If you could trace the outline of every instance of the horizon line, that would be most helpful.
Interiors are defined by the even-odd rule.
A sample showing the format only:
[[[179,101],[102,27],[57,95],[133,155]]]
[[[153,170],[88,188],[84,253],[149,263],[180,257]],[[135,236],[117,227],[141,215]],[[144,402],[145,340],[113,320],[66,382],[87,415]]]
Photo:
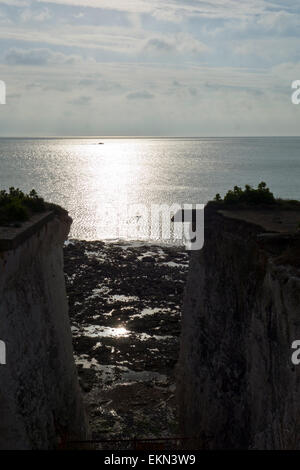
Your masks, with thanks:
[[[213,135],[191,136],[171,136],[146,135],[142,136],[128,135],[105,135],[101,136],[97,135],[50,135],[38,136],[30,135],[26,136],[22,135],[15,136],[11,135],[5,136],[0,136],[0,139],[193,139],[234,138],[299,138],[300,135]]]

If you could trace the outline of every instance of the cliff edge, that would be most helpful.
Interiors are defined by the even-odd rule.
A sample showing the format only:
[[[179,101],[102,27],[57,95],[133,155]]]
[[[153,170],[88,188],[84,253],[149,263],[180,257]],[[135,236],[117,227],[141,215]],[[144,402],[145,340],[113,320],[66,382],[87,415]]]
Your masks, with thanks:
[[[0,227],[0,339],[6,347],[6,357],[0,366],[0,449],[51,449],[63,446],[64,440],[79,439],[86,437],[87,427],[74,360],[63,269],[63,244],[69,232],[71,221],[66,212],[49,211],[35,215],[20,226]]]
[[[300,221],[300,212],[298,207],[294,210],[257,208],[246,210],[220,209],[216,203],[205,208],[205,242],[202,250],[191,252],[190,265],[183,310],[180,356],[178,367],[178,398],[181,430],[188,437],[193,437],[192,447],[207,449],[300,449],[300,367],[292,363],[292,342],[300,339],[300,234],[297,229]]]

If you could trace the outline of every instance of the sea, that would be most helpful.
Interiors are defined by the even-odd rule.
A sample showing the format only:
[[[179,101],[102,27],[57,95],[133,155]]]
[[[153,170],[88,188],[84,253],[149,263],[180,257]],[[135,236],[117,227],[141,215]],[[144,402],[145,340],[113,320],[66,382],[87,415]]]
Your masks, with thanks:
[[[157,208],[174,208],[206,203],[219,193],[223,196],[233,186],[255,185],[264,180],[276,197],[300,200],[300,137],[253,137],[199,138],[101,138],[0,138],[0,190],[15,186],[26,192],[34,189],[46,200],[60,205],[67,209],[73,220],[70,237],[83,240],[116,240],[120,239],[164,241],[165,235],[159,233],[153,214],[157,214]]]

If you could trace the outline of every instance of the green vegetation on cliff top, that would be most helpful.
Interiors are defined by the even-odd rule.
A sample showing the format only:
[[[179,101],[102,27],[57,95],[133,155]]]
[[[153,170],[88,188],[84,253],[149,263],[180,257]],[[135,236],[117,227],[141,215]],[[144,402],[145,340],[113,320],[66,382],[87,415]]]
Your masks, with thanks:
[[[220,194],[216,194],[216,195],[214,200],[221,203],[230,204],[244,203],[249,204],[275,204],[276,200],[272,192],[271,192],[264,181],[258,184],[257,189],[249,185],[245,185],[245,190],[238,186],[234,186],[234,190],[229,190],[224,197],[224,199],[221,198]]]
[[[26,194],[17,188],[11,187],[8,192],[5,190],[0,190],[0,225],[17,225],[27,220],[35,213],[42,212],[46,210],[44,199],[38,196],[35,190],[30,191],[30,193]]]
[[[54,210],[58,212],[65,211],[61,208],[53,204],[45,203],[44,199],[38,196],[34,189],[28,194],[26,194],[18,188],[10,187],[8,193],[5,189],[0,191],[0,226],[18,226],[23,222],[29,219],[34,213],[38,213],[47,210]],[[254,205],[257,206],[286,209],[295,209],[300,210],[300,201],[292,200],[285,200],[273,197],[274,195],[267,186],[265,182],[260,182],[256,189],[249,185],[245,185],[245,190],[238,186],[227,192],[223,198],[217,193],[215,199],[208,204],[215,204],[222,207],[222,206],[238,208],[247,208]]]
[[[260,182],[256,189],[249,185],[245,185],[245,190],[238,186],[234,186],[233,190],[229,190],[223,198],[217,193],[212,203],[216,203],[221,206],[224,205],[239,208],[248,208],[249,206],[258,205],[265,207],[287,209],[300,209],[300,202],[295,200],[284,200],[279,198],[275,198],[274,195],[267,186],[265,182]]]

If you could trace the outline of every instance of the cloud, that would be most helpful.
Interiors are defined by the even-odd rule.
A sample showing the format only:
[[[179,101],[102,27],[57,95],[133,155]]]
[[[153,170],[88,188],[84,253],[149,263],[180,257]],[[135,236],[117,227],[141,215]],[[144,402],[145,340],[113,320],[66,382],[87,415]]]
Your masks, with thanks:
[[[79,79],[78,86],[89,87],[93,86],[98,83],[97,82],[98,80],[94,78],[84,78],[80,80]]]
[[[122,89],[122,85],[112,80],[109,81],[105,80],[101,80],[98,85],[96,89],[97,90],[103,92],[117,91]]]
[[[88,7],[92,8],[113,10],[120,11],[139,12],[143,13],[152,11],[151,3],[146,0],[126,0],[126,2],[122,0],[101,0],[101,2],[98,0],[36,0],[40,3],[48,3],[61,4],[71,6],[75,6]]]
[[[236,125],[240,126],[240,133],[274,133],[282,126],[282,132],[292,132],[296,127],[298,109],[290,104],[290,82],[300,77],[300,67],[296,44],[300,23],[296,0],[136,0],[0,0],[1,78],[9,84],[10,92],[22,94],[20,99],[14,99],[14,106],[5,108],[3,112],[11,112],[9,119],[11,131],[21,134],[78,133],[99,131],[110,134],[158,133],[171,134],[223,133],[234,134]],[[139,110],[135,113],[131,112],[134,105]]]
[[[86,106],[90,104],[92,100],[93,99],[89,96],[87,96],[81,95],[83,96],[79,96],[79,97],[68,101],[68,105],[69,104],[77,106]]]
[[[14,101],[13,105],[4,109],[1,131],[2,135],[8,134],[23,135],[97,135],[101,127],[101,135],[199,135],[245,135],[287,133],[296,133],[300,109],[290,103],[290,82],[286,81],[287,70],[298,78],[299,65],[293,71],[293,63],[274,70],[259,69],[255,70],[242,67],[211,67],[202,65],[190,67],[125,63],[92,63],[85,67],[79,66],[74,75],[74,68],[67,67],[57,72],[57,65],[50,68],[36,67],[24,68],[21,73],[9,66],[2,66],[2,76],[9,85],[11,92],[22,94],[22,98]],[[95,91],[98,76],[107,83],[117,80],[122,86],[122,94],[102,93]],[[66,83],[68,87],[63,93],[54,89],[54,84]],[[286,94],[278,93],[278,87],[282,87],[283,81],[286,85]],[[25,85],[35,83],[41,86],[28,90]],[[95,79],[95,83],[90,85],[91,89],[85,79]],[[78,83],[83,80],[87,87],[83,89]],[[252,93],[251,90],[261,90],[265,93]],[[193,89],[197,90],[197,97],[193,96]],[[132,111],[137,105],[136,112]]]
[[[300,26],[300,15],[295,13],[290,13],[283,11],[278,11],[274,12],[270,12],[258,18],[257,22],[257,26],[264,29],[264,30],[269,32],[272,31],[282,33],[288,32],[292,30],[297,30]]]
[[[24,49],[11,48],[5,56],[5,60],[7,64],[12,65],[22,65],[41,66],[50,64],[65,65],[71,65],[81,60],[80,56],[70,55],[66,55],[59,52],[55,52],[45,48],[29,49],[24,50]]]
[[[126,0],[126,2],[122,0],[94,0],[36,0],[41,3],[53,3],[74,6],[79,6],[123,11],[142,12],[142,13],[160,10],[173,11],[180,9],[195,14],[204,14],[209,15],[217,12],[221,13],[234,14],[234,7],[239,6],[242,12],[247,12],[255,10],[262,10],[268,5],[268,1],[255,0],[251,0],[242,4],[239,1],[233,0],[153,0],[150,2],[147,0]]]
[[[207,45],[195,38],[188,34],[180,33],[173,36],[161,37],[155,37],[148,39],[143,47],[144,51],[152,53],[165,53],[193,54],[202,54],[211,50]]]
[[[184,13],[180,7],[177,7],[179,8],[175,10],[172,8],[165,8],[161,7],[163,8],[158,8],[153,10],[152,14],[153,18],[157,19],[156,20],[164,22],[181,23],[183,19]]]
[[[269,0],[251,0],[242,2],[239,0],[145,0],[63,0],[36,0],[40,3],[48,3],[58,4],[76,7],[86,7],[131,13],[147,14],[151,15],[155,18],[164,21],[177,22],[186,17],[200,17],[210,19],[228,19],[233,18],[240,19],[249,16],[253,16],[265,14],[272,9],[273,11],[288,10],[289,6],[288,1],[280,0],[276,3]]]
[[[25,7],[30,5],[30,0],[1,0],[1,3],[6,5],[20,7]]]
[[[293,37],[271,37],[246,38],[242,41],[232,41],[231,52],[233,57],[235,55],[239,57],[239,60],[243,59],[243,62],[253,66],[255,63],[266,67],[285,62],[288,60],[298,60],[298,51],[294,48],[295,40]]]
[[[52,14],[50,12],[48,8],[44,8],[41,10],[36,12],[31,8],[25,8],[25,9],[21,11],[20,17],[21,21],[25,23],[31,21],[39,22],[43,22],[48,20],[52,18]]]
[[[189,94],[190,92],[191,96],[197,96],[197,92],[198,93],[196,88],[192,87],[189,88]]]
[[[123,88],[122,85],[114,80],[110,79],[111,80],[102,79],[100,74],[98,74],[95,78],[87,77],[83,78],[78,81],[78,86],[81,88],[86,88],[96,90],[94,91],[107,92],[105,93],[116,91],[122,91]]]
[[[22,95],[19,93],[10,93],[12,94],[7,94],[7,102],[11,101],[12,100],[19,100],[17,99],[21,98]]]
[[[24,27],[20,26],[16,27],[0,27],[0,39],[15,41],[20,41],[32,43],[55,45],[70,47],[74,47],[82,49],[87,48],[96,50],[101,49],[104,51],[115,51],[121,53],[127,53],[135,52],[138,48],[139,41],[140,43],[145,35],[144,33],[130,30],[129,28],[104,26],[100,28],[98,26],[63,24],[59,23],[47,29],[37,27],[33,28]]]
[[[127,99],[132,100],[144,100],[153,99],[155,96],[152,94],[146,91],[142,91],[140,92],[134,92],[130,93],[127,95]]]
[[[235,55],[262,57],[262,49],[258,48],[258,54],[247,45],[243,48],[247,39],[254,40],[260,38],[264,34],[272,40],[276,34],[290,34],[300,26],[298,15],[284,10],[281,3],[276,7],[263,0],[250,0],[238,6],[236,0],[197,1],[169,0],[152,1],[136,0],[125,1],[105,0],[101,1],[63,0],[55,3],[69,5],[63,9],[52,1],[45,4],[40,0],[37,7],[37,2],[33,2],[31,8],[25,8],[23,15],[29,21],[16,23],[16,27],[0,27],[0,38],[12,41],[22,41],[32,43],[53,45],[92,50],[96,60],[123,60],[126,55],[141,61],[141,56],[146,52],[145,61],[156,60],[158,55],[169,56],[172,61],[175,55],[181,55],[183,61],[185,56],[189,60],[199,58],[207,54],[219,54],[222,60],[233,60]],[[156,20],[166,21],[166,16],[179,24],[171,25],[159,24]],[[107,24],[96,25],[97,19],[104,17],[108,20]],[[120,25],[117,19],[121,10],[129,16],[121,15],[123,19]],[[44,21],[47,27],[39,28],[38,21]],[[95,7],[82,12],[82,5]],[[51,15],[52,21],[45,21]],[[74,16],[78,16],[78,21],[74,21]],[[130,22],[133,17],[138,20]],[[190,22],[185,21],[188,15]],[[288,56],[288,52],[284,49],[284,53]],[[85,18],[80,21],[83,13]],[[103,9],[107,10],[103,16]],[[277,54],[271,54],[274,58]],[[30,18],[35,20],[30,22]]]
[[[236,39],[242,40],[248,37],[251,38],[257,38],[261,37],[272,38],[283,36],[293,36],[297,37],[298,35],[300,24],[300,16],[299,11],[292,12],[286,11],[280,8],[277,12],[274,8],[271,10],[267,10],[258,14],[243,15],[239,18],[233,18],[229,19],[223,18],[222,24],[209,25],[211,24],[204,25],[203,29],[208,37],[226,36],[227,40],[233,37]]]
[[[169,52],[174,50],[174,45],[167,41],[163,39],[156,38],[152,38],[147,41],[144,47],[144,50],[149,51]]]
[[[86,15],[82,12],[80,12],[75,14],[74,13],[74,18],[79,19],[84,17]]]

